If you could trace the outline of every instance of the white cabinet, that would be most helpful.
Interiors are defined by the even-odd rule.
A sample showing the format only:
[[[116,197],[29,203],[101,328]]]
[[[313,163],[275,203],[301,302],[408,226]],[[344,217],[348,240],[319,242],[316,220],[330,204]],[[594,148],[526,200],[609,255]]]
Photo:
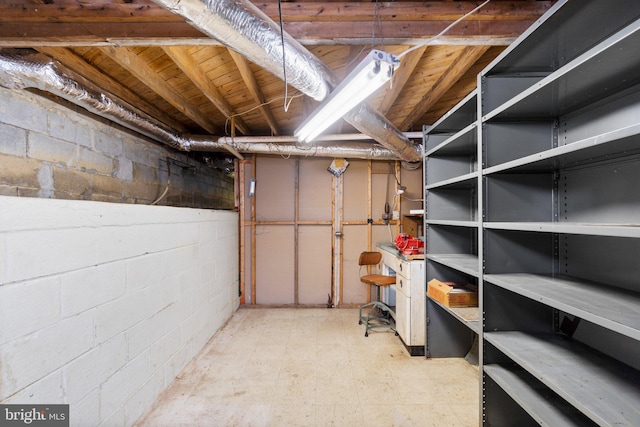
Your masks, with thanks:
[[[402,341],[409,352],[412,356],[424,355],[425,335],[425,282],[424,263],[423,259],[409,260],[401,254],[390,244],[378,244],[378,248],[382,249],[384,270],[388,270],[388,274],[393,270],[396,276],[396,293],[395,297],[396,309],[396,329]]]

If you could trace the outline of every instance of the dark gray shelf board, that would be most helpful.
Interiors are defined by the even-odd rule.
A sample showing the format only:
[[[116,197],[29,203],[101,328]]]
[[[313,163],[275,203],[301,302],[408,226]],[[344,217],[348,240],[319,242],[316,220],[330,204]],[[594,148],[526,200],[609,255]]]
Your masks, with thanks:
[[[424,222],[428,225],[450,226],[476,228],[478,227],[478,221],[460,221],[438,220],[427,220]]]
[[[465,254],[427,254],[426,257],[430,260],[454,269],[475,277],[479,277],[479,261],[477,255]]]
[[[603,41],[564,66],[530,87],[492,111],[483,116],[483,121],[498,119],[502,120],[526,117],[558,117],[576,110],[639,83],[640,77],[637,72],[640,67],[640,55],[636,54],[638,45],[640,45],[640,19]]]
[[[450,315],[474,332],[474,333],[478,334],[480,333],[479,318],[479,307],[448,307],[437,301],[427,296],[428,298]]]
[[[607,224],[585,223],[553,222],[483,222],[484,229],[506,230],[536,232],[556,233],[563,234],[572,234],[613,237],[632,238],[640,238],[640,224]]]
[[[426,185],[425,188],[427,190],[446,187],[455,188],[470,188],[474,187],[477,183],[477,179],[479,175],[479,172],[476,171],[463,175],[462,175],[445,180]]]
[[[619,153],[625,154],[631,151],[638,151],[638,137],[640,133],[640,123],[635,123],[629,126],[613,131],[598,135],[555,148],[490,167],[483,170],[483,175],[487,175],[504,172],[550,171],[605,158]]]
[[[610,358],[579,343],[554,334],[530,334],[514,331],[487,332],[483,334],[485,340],[493,345],[555,392],[561,397],[599,425],[634,426],[640,425],[640,372]]]
[[[475,89],[464,98],[430,127],[428,132],[436,134],[439,133],[454,133],[459,131],[467,126],[475,120],[477,109],[477,89]],[[473,120],[467,121],[465,118],[473,115]]]
[[[511,291],[581,318],[621,334],[640,341],[640,294],[630,291],[570,277],[553,278],[548,276],[529,274],[498,274],[484,276],[484,280]]]
[[[511,74],[527,72],[534,70],[553,70],[555,65],[567,57],[569,61],[573,59],[571,55],[580,53],[603,38],[603,31],[589,31],[591,26],[599,27],[606,29],[613,31],[623,25],[617,13],[611,13],[610,2],[576,1],[559,0],[548,12],[543,15],[502,52],[485,70],[482,74]],[[616,0],[617,10],[623,13],[628,23],[639,17],[640,10],[636,8],[635,0],[624,1]]]
[[[425,153],[425,156],[444,155],[467,155],[474,154],[477,148],[477,124],[474,122],[461,130],[435,147]],[[427,132],[427,138],[429,135]]]
[[[508,365],[493,365],[484,365],[483,371],[491,378],[540,425],[552,427],[575,427],[595,424],[587,422],[582,414],[524,371]]]

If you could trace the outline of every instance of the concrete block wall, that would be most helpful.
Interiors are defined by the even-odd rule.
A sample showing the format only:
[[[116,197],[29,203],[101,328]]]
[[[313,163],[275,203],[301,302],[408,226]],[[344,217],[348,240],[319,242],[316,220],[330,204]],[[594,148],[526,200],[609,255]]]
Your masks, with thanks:
[[[234,209],[234,179],[218,169],[210,167],[196,158],[151,141],[88,114],[78,107],[61,105],[26,91],[12,91],[0,87],[0,181],[0,195],[64,199],[92,200],[125,203],[150,204],[163,193],[170,173],[171,183],[167,196],[158,204],[176,206],[221,209]],[[178,162],[168,169],[167,157]]]
[[[235,212],[185,208],[0,196],[0,403],[69,403],[71,426],[130,426],[145,411],[238,307],[238,218]]]

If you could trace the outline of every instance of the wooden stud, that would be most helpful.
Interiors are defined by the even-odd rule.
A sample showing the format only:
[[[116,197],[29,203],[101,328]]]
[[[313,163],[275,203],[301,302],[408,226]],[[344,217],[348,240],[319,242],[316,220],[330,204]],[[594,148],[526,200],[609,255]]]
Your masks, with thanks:
[[[256,277],[256,199],[255,195],[251,199],[251,296],[251,304],[253,305],[257,304],[256,299],[256,282],[257,284]],[[256,161],[257,159],[255,153],[252,157],[252,176],[255,180],[257,169]]]
[[[246,279],[245,264],[246,260],[245,247],[245,196],[245,163],[236,159],[234,162],[238,178],[236,181],[238,184],[238,201],[239,223],[239,264],[240,286],[240,304],[245,305],[245,289]]]

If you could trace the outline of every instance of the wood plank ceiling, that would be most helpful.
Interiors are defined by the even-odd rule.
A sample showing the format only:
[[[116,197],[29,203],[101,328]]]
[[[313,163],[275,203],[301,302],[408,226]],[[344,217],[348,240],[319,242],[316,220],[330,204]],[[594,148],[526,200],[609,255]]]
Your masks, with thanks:
[[[253,136],[290,135],[317,104],[289,86],[286,112],[283,81],[203,34],[180,17],[147,0],[8,0],[0,3],[0,48],[24,48],[36,50],[58,61],[86,78],[105,92],[127,102],[174,129],[177,133],[222,136],[231,134]],[[555,1],[493,0],[477,13],[465,19],[436,41],[405,56],[392,84],[384,87],[368,101],[402,131],[420,131],[423,124],[431,124],[471,91],[476,85],[475,75],[552,5]],[[392,2],[283,0],[281,6],[284,29],[339,75],[344,76],[372,47],[398,54],[436,35],[454,21],[479,5],[479,1],[399,1]],[[253,3],[275,21],[279,23],[278,0],[262,0]],[[330,128],[329,133],[351,133],[355,130],[344,121]]]

